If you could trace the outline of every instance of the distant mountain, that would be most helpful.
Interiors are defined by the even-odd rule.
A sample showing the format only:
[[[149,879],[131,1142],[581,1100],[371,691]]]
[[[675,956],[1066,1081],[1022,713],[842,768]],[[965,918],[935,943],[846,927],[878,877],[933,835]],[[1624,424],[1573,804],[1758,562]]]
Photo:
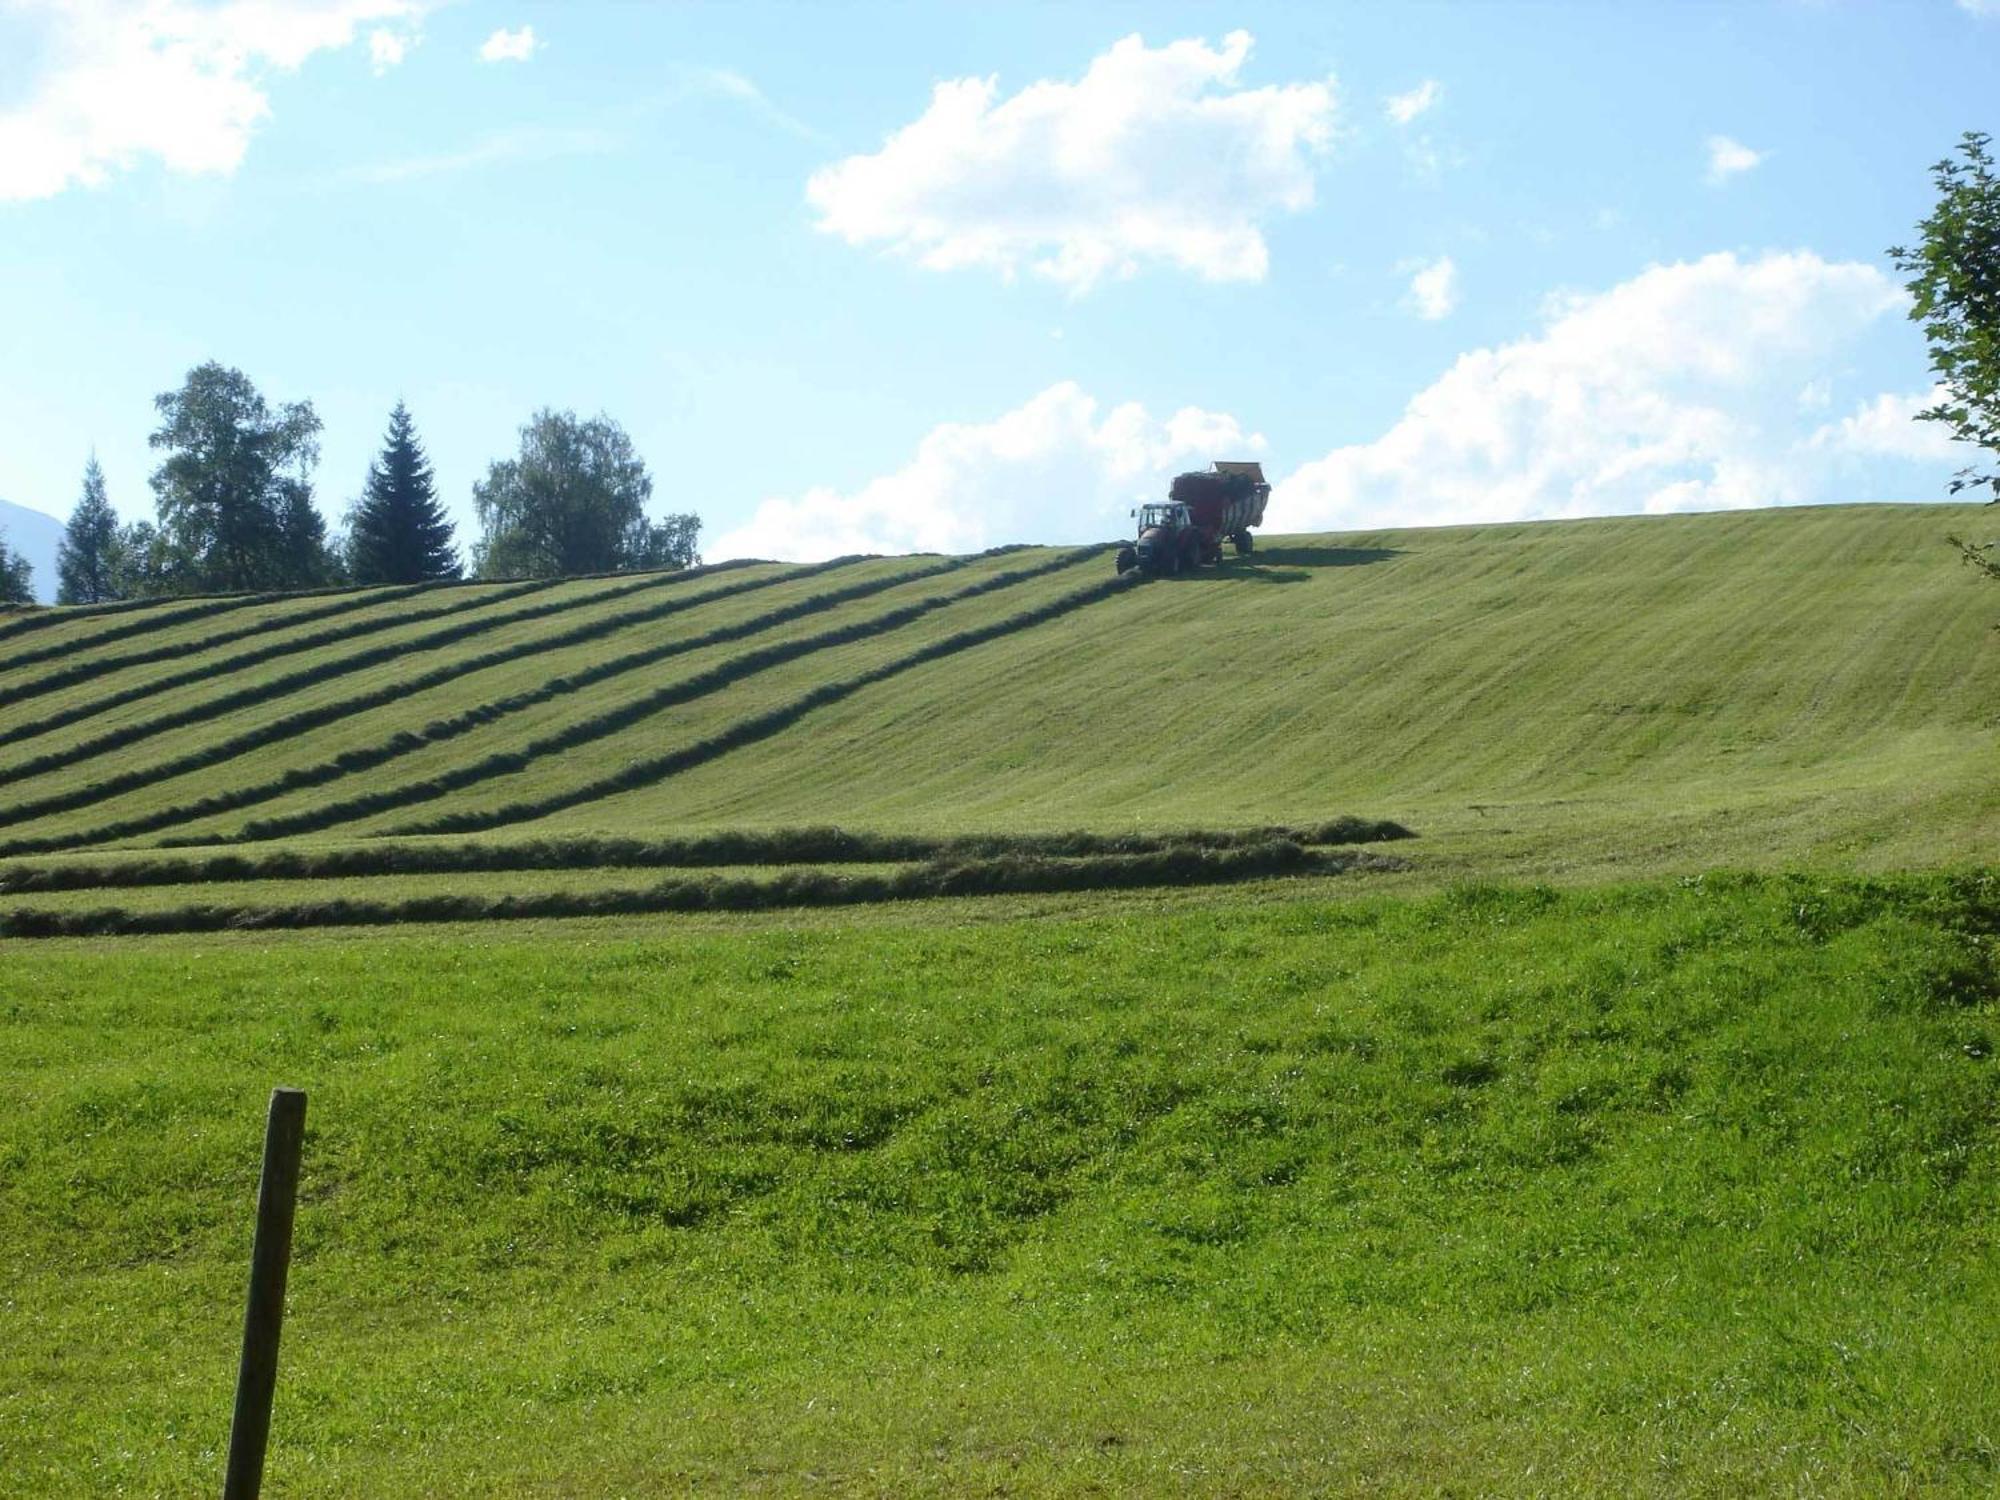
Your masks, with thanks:
[[[40,511],[0,500],[0,531],[10,548],[24,555],[33,567],[33,583],[37,599],[45,603],[53,602],[57,588],[56,567],[57,546],[63,531],[63,523]]]

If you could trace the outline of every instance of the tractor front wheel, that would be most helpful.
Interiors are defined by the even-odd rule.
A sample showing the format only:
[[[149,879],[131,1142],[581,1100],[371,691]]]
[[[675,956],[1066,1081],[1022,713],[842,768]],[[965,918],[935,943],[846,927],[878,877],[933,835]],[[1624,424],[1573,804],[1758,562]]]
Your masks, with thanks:
[[[1116,574],[1123,575],[1138,565],[1138,559],[1135,547],[1128,545],[1118,549],[1115,561]]]
[[[1232,539],[1238,556],[1248,556],[1254,549],[1254,540],[1252,535],[1246,528],[1234,534]]]

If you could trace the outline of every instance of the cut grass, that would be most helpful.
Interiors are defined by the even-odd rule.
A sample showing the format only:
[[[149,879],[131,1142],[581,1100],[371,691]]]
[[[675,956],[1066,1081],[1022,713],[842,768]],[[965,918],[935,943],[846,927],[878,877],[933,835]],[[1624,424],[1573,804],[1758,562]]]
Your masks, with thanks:
[[[270,1469],[274,1492],[343,1495],[719,1492],[1613,1494],[1991,1492],[2000,1419],[1999,1121],[1993,876],[1886,879],[1716,878],[1578,893],[1473,886],[1419,899],[1220,902],[1061,921],[573,938],[557,930],[327,940],[236,937],[11,947],[0,1040],[0,1260],[11,1311],[0,1353],[0,1486],[19,1494],[190,1493],[213,1487],[226,1427],[263,1100],[274,1080],[311,1090],[304,1190]]]
[[[965,897],[1233,884],[1279,876],[1319,876],[1402,868],[1401,860],[1348,850],[1310,849],[1289,839],[1276,839],[1220,849],[1178,845],[1151,853],[1062,858],[1012,855],[944,860],[843,873],[827,867],[786,868],[755,879],[717,873],[670,877],[642,887],[567,881],[558,887],[495,893],[482,881],[478,891],[451,888],[400,897],[369,888],[335,888],[316,897],[240,903],[207,891],[199,901],[177,904],[155,900],[109,907],[47,901],[0,910],[0,938],[45,938],[527,920],[858,905]]]

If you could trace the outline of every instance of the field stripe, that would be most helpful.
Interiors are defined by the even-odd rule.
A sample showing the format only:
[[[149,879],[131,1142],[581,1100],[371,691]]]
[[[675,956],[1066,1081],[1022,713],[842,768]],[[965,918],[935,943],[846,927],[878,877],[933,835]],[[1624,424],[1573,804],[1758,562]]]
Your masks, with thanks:
[[[818,612],[966,566],[969,559],[947,559],[928,566],[829,591],[733,624],[615,657],[516,694],[482,703],[412,731],[401,731],[374,744],[354,748],[321,762],[182,804],[67,834],[34,841],[31,848],[0,844],[0,854],[45,853],[136,837],[197,819],[236,810],[382,766],[402,756],[454,738],[531,707],[687,652],[752,635]],[[26,816],[44,816],[80,807],[212,764],[300,732],[300,715],[177,759],[28,804]],[[750,591],[748,584],[704,594],[681,609]],[[539,641],[538,651],[574,644],[559,636]],[[811,573],[799,569],[777,581],[794,581]],[[419,689],[407,683],[398,686],[396,698]],[[218,842],[206,838],[181,840],[182,844]],[[0,824],[14,817],[0,812]]]
[[[682,877],[639,888],[492,897],[445,895],[386,901],[337,899],[285,905],[195,905],[137,913],[114,907],[80,911],[21,908],[0,914],[0,938],[99,936],[559,918],[686,912],[745,911],[967,897],[1226,884],[1255,879],[1405,868],[1405,861],[1361,851],[1308,849],[1294,842],[1276,840],[1242,849],[1178,849],[1155,853],[1074,860],[1006,858],[909,866],[887,873],[839,874],[813,870],[784,872],[765,879]]]
[[[1217,850],[1280,841],[1319,846],[1392,842],[1416,837],[1406,826],[1387,820],[1344,817],[1301,828],[1279,826],[1144,833],[983,834],[924,836],[819,828],[761,831],[726,831],[689,837],[653,840],[577,837],[496,843],[369,844],[337,849],[291,849],[178,857],[149,855],[102,864],[17,865],[0,869],[0,896],[223,883],[357,879],[434,874],[889,863],[1010,857],[1070,858],[1159,853],[1188,848]]]
[[[49,752],[0,770],[0,785],[62,769],[162,734],[300,691],[340,676],[401,660],[417,653],[438,650],[506,626],[581,609],[746,566],[748,562],[733,562],[653,576],[630,586],[580,598],[557,599],[467,621],[407,640],[385,644],[206,699],[187,708],[128,724],[62,750]],[[522,644],[517,656],[543,650],[561,637],[542,637]],[[0,825],[20,821],[24,815],[17,811],[0,813]],[[650,618],[643,610],[612,618],[622,621]],[[46,721],[31,732],[39,734],[60,726],[59,721]],[[672,613],[690,605],[675,600],[658,611]],[[613,626],[594,621],[589,628],[606,634]],[[743,588],[764,585],[772,580],[757,580]],[[712,592],[702,599],[722,596]]]
[[[213,651],[241,640],[352,613],[431,591],[433,585],[417,584],[341,599],[335,603],[195,640],[167,644],[114,657],[80,660],[0,693],[0,709],[61,690],[108,673]],[[64,723],[90,717],[154,693],[258,665],[278,657],[385,630],[438,620],[548,589],[565,580],[541,579],[494,589],[483,598],[463,600],[440,609],[357,622],[270,644],[252,652],[159,678],[93,700],[83,712],[67,714]],[[0,745],[30,736],[18,728],[0,733]],[[36,733],[60,725],[44,720]],[[0,664],[12,668],[19,661]]]
[[[490,779],[521,772],[535,761],[610,736],[667,709],[715,693],[751,675],[838,646],[891,632],[931,613],[1083,563],[1102,550],[1093,546],[1069,551],[1029,567],[1003,572],[950,592],[928,597],[868,619],[760,648],[561,728],[514,751],[498,752],[421,782],[408,783],[289,815],[247,823],[237,835],[204,843],[259,841],[317,831],[446,796]]]
[[[173,777],[217,765],[264,746],[397,701],[477,671],[590,640],[708,604],[852,564],[852,558],[802,566],[783,574],[735,582],[689,597],[679,597],[473,657],[457,659],[402,681],[290,714],[176,757],[1,809],[0,826],[70,811]],[[111,825],[74,836],[58,835],[0,844],[0,855],[51,852],[133,834],[131,825],[150,824],[167,812],[175,812],[160,828],[186,819],[172,809]],[[953,558],[931,569],[896,576],[894,583],[966,565]],[[401,744],[404,735],[383,743]],[[380,746],[356,752],[364,756]]]
[[[682,750],[629,763],[621,770],[565,792],[519,801],[490,811],[447,814],[422,822],[401,824],[382,831],[382,837],[481,831],[527,820],[657,782],[777,734],[814,711],[913,668],[1053,620],[1142,584],[1149,576],[1136,570],[1117,575],[994,623],[953,634],[853,676],[818,686],[788,703],[753,716]],[[568,746],[554,744],[542,754]]]

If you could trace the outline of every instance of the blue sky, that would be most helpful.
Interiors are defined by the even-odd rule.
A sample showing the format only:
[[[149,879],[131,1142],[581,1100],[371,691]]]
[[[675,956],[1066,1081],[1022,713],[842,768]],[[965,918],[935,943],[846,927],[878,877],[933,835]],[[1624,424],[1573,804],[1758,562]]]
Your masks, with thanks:
[[[1929,168],[1967,128],[2000,129],[2000,0],[1712,5],[676,5],[153,0],[0,1],[0,498],[66,515],[94,447],[121,513],[149,515],[151,397],[209,357],[243,368],[271,400],[310,398],[326,422],[318,501],[336,519],[358,488],[392,403],[407,398],[468,540],[471,485],[540,405],[614,416],[653,468],[657,508],[698,510],[714,557],[1101,537],[1170,473],[1217,457],[1261,456],[1278,485],[1272,523],[1317,528],[1853,499],[1936,499],[1960,457],[1908,417],[1931,385],[1884,253],[1927,209]]]

